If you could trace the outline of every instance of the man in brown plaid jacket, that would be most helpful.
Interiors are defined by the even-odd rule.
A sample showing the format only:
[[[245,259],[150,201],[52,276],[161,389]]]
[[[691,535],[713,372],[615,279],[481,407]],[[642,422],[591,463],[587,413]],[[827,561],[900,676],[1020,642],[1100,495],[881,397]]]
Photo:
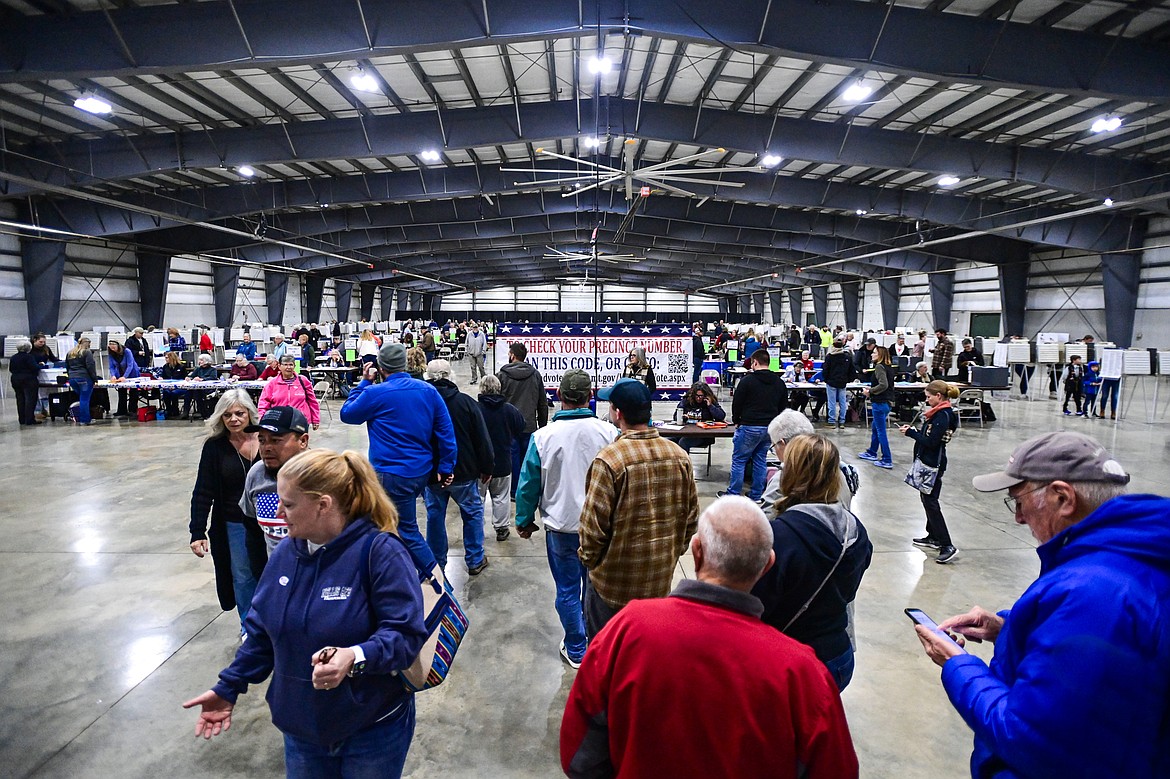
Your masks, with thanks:
[[[672,442],[660,437],[657,429],[649,426],[651,415],[651,394],[643,383],[624,378],[611,387],[599,391],[596,397],[611,404],[610,419],[621,429],[622,436],[599,452],[587,474],[585,501],[580,520],[580,560],[588,572],[584,606],[587,634],[591,639],[629,600],[664,597],[670,593],[674,568],[697,528],[698,498],[689,455]]]

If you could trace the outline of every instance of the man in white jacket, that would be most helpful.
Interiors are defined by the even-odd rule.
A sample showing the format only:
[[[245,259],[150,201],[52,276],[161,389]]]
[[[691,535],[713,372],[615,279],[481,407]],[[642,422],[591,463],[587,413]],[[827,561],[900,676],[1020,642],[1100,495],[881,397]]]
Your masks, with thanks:
[[[617,438],[618,430],[610,424],[599,420],[588,406],[592,390],[589,374],[573,368],[565,373],[559,387],[561,409],[549,424],[533,433],[521,469],[516,495],[516,527],[521,538],[528,538],[536,529],[535,510],[539,506],[546,533],[546,549],[557,592],[555,605],[565,633],[559,649],[563,659],[574,669],[579,667],[587,645],[583,608],[586,571],[578,558],[580,517],[585,498],[586,476],[597,453]]]
[[[466,355],[471,364],[472,384],[485,376],[485,363],[487,343],[486,336],[481,330],[478,324],[473,322],[470,327],[466,340]]]

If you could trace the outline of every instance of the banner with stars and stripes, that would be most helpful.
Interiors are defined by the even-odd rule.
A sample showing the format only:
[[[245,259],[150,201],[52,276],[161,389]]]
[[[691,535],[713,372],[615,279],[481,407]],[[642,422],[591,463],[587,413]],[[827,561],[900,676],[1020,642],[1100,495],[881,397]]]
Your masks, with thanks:
[[[523,343],[528,351],[527,360],[541,373],[548,395],[554,397],[564,372],[580,368],[590,374],[596,387],[610,386],[622,376],[631,348],[643,347],[656,379],[655,401],[680,400],[690,386],[693,372],[692,327],[685,324],[628,324],[608,323],[504,323],[496,327],[495,344],[497,366],[508,363],[508,348],[513,343]]]

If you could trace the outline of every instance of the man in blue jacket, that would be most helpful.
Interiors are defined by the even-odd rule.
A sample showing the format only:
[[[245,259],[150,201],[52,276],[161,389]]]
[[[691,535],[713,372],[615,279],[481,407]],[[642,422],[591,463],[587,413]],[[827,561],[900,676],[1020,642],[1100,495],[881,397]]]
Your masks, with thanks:
[[[991,666],[919,626],[916,631],[929,657],[942,668],[942,682],[952,703],[975,734],[970,773],[978,779],[1145,777],[1165,776],[1170,764],[1170,609],[1170,500],[1152,495],[1123,495],[1130,477],[1100,444],[1079,432],[1054,432],[1028,440],[1013,452],[1003,472],[974,477],[973,484],[980,492],[1009,491],[1005,504],[1039,541],[1040,575],[1009,611],[992,614],[978,607],[939,624],[965,640],[995,642]]]
[[[346,424],[367,424],[369,443],[369,459],[399,514],[398,532],[419,566],[429,571],[438,563],[422,535],[417,523],[416,502],[430,482],[445,488],[452,484],[457,454],[453,425],[444,401],[434,386],[410,377],[406,372],[406,351],[402,344],[388,344],[379,351],[377,364],[366,365],[361,382],[351,390],[339,414]],[[379,374],[382,379],[380,384],[373,383]]]

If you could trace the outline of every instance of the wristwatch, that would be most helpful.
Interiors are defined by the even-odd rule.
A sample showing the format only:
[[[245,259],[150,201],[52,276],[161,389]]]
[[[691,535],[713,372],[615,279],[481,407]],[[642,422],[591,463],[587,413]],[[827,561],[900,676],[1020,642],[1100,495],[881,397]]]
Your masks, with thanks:
[[[356,645],[349,647],[355,656],[353,664],[347,675],[351,677],[359,676],[365,673],[366,665],[366,658],[360,645]]]

